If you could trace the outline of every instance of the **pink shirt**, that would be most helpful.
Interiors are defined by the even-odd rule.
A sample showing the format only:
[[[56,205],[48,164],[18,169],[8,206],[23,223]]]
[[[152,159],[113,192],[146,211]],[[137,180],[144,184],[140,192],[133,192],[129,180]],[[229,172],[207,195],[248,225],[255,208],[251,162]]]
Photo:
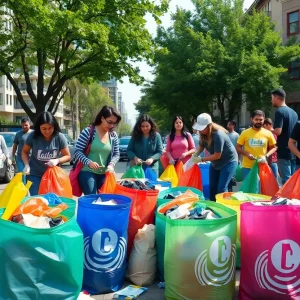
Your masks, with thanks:
[[[192,137],[190,133],[187,133],[188,137],[188,139],[185,138],[181,136],[176,136],[176,134],[172,143],[169,136],[168,135],[167,142],[166,151],[170,153],[174,160],[176,160],[180,158],[182,154],[196,148],[195,147],[194,142]],[[187,162],[191,157],[191,154],[183,159],[183,163]]]

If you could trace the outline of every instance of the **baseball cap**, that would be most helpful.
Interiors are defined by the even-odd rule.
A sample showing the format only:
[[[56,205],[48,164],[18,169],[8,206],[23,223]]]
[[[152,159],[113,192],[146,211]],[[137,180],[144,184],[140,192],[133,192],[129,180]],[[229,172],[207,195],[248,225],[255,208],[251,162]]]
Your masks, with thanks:
[[[270,93],[273,95],[280,96],[278,97],[286,98],[286,94],[284,90],[280,88],[274,90]]]
[[[193,129],[196,130],[201,131],[205,129],[208,125],[212,123],[212,120],[210,115],[206,113],[201,113],[197,118],[197,122],[193,125]]]

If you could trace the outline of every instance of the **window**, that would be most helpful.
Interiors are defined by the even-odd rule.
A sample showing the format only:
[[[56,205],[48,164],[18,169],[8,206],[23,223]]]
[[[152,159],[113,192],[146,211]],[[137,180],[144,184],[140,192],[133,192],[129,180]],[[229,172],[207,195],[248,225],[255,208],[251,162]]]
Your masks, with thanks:
[[[0,105],[3,105],[3,95],[4,94],[0,93]]]
[[[6,78],[6,87],[8,90],[9,86],[9,81],[7,77]]]
[[[288,13],[287,16],[287,33],[288,35],[292,35],[300,33],[299,22],[299,11],[293,11],[295,12]]]
[[[10,95],[10,105],[12,105],[12,95]]]
[[[271,0],[267,2],[261,9],[262,11],[266,13],[270,18],[271,16]]]
[[[300,59],[296,60],[292,62],[291,62],[289,70],[290,74],[293,79],[300,79],[300,60],[298,60]]]
[[[20,85],[20,89],[21,91],[25,91],[27,88],[27,87],[26,83],[21,83]]]
[[[6,105],[10,104],[9,103],[9,95],[6,95]]]

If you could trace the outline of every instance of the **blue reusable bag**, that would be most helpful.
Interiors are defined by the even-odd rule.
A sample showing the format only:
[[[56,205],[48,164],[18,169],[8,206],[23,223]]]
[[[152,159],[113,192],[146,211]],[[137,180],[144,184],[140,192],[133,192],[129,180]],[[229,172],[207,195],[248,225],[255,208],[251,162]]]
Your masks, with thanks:
[[[146,178],[150,181],[157,181],[158,177],[156,173],[155,172],[151,167],[145,167],[144,170],[145,174],[145,178]]]
[[[128,197],[112,194],[103,194],[99,195],[89,195],[78,198],[78,208],[77,221],[84,235],[84,265],[83,288],[91,294],[101,294],[115,292],[121,288],[123,284],[125,276],[126,268],[127,242],[127,234],[131,201]],[[118,205],[106,205],[92,204],[93,201],[99,198],[103,201],[115,200]]]

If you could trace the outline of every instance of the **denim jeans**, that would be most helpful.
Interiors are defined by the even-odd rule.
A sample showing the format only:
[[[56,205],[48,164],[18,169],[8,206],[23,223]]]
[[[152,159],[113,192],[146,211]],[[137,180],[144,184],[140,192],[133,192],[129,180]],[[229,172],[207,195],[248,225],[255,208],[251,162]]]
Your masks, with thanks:
[[[78,176],[78,181],[80,186],[82,190],[84,195],[97,194],[98,191],[102,186],[104,182],[105,178],[105,174],[97,174],[87,171],[81,171]]]
[[[32,184],[29,190],[31,196],[38,195],[39,188],[41,180],[42,177],[37,176],[33,175],[27,175],[27,180],[28,180],[32,182]]]
[[[271,167],[273,173],[277,182],[278,182],[278,166],[276,162],[273,162],[270,167]]]
[[[238,163],[236,162],[229,162],[228,164],[224,166],[221,170],[216,170],[216,169],[210,165],[210,176],[209,174],[210,182],[210,197],[211,201],[216,201],[215,196],[216,194],[226,192],[228,191],[228,185],[231,180],[235,174]]]
[[[282,180],[282,184],[283,186],[294,173],[296,168],[296,160],[278,159],[278,166],[280,174]]]
[[[24,167],[25,167],[23,162],[21,158],[18,157],[16,158],[17,172],[23,172]],[[23,183],[26,184],[26,175],[23,175],[22,178]]]

